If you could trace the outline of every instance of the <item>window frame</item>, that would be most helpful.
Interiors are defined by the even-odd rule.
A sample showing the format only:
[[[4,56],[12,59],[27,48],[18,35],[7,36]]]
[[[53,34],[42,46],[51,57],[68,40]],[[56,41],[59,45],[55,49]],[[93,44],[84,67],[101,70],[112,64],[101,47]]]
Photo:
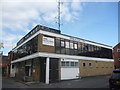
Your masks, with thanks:
[[[60,46],[63,48],[65,48],[65,40],[60,40]]]
[[[117,48],[117,52],[120,52],[120,48]]]
[[[82,65],[84,68],[88,66],[87,65],[84,61],[82,64]],[[85,65],[85,66],[84,67],[84,65]]]
[[[118,61],[120,61],[120,57],[118,57]]]
[[[65,41],[65,48],[69,49],[70,47],[70,41],[66,40]],[[68,45],[67,46],[67,44],[68,44]]]
[[[74,43],[72,42],[70,42],[70,49],[74,49]]]
[[[74,48],[76,50],[78,50],[78,44],[77,42],[74,42]],[[76,44],[77,46],[75,47]]]
[[[93,67],[92,63],[91,62],[87,63],[89,64],[89,67]],[[90,64],[91,64],[91,65],[90,66]]]

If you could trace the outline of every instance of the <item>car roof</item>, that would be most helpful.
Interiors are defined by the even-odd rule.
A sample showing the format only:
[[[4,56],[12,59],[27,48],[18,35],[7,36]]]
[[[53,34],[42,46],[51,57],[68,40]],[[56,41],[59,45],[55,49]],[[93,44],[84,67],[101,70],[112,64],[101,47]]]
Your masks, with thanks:
[[[120,72],[120,69],[116,69],[112,72]]]

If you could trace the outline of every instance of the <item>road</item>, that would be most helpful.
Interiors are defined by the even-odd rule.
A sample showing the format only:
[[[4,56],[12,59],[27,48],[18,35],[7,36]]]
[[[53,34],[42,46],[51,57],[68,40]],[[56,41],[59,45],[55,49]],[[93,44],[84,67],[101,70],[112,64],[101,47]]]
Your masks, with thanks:
[[[34,83],[26,82],[18,81],[12,78],[3,77],[2,84],[3,82],[2,87],[3,88],[20,88],[18,89],[22,88],[20,89],[25,88],[109,88],[109,86],[108,82],[109,76],[98,76],[94,77],[88,77],[80,79],[75,80],[61,81],[56,83],[52,83],[48,85],[47,85],[43,83]]]

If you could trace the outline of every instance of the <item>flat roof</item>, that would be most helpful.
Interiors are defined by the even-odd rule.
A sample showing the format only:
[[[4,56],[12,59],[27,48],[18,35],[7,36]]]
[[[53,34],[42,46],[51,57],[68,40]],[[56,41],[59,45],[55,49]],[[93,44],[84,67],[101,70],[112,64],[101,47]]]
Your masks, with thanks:
[[[59,30],[53,29],[52,28],[49,28],[50,29],[54,31],[51,31],[46,29],[44,30],[44,28],[48,28],[48,27],[43,26],[44,27],[42,30],[41,28],[38,28],[39,30],[30,36],[30,37],[26,38],[22,43],[19,44],[17,44],[15,48],[12,49],[12,50],[19,46],[19,45],[25,42],[28,39],[37,33],[39,32],[40,35],[40,31],[42,31],[43,30],[43,31],[50,32],[50,33],[53,33],[57,35],[58,34],[63,36],[69,37],[74,40],[73,41],[75,41],[79,39],[79,40],[82,40],[82,41],[87,41],[87,42],[94,43],[94,44],[102,45],[107,47],[112,48],[112,46],[107,45],[84,39],[82,39],[83,38],[75,37],[75,36],[70,36],[71,35],[63,34]],[[19,40],[18,42],[20,42],[20,40],[22,40],[24,37],[27,36],[30,32],[33,31],[36,27],[42,27],[42,25],[38,25],[33,28],[30,32],[26,34],[22,39]],[[52,32],[55,31],[55,32]],[[38,34],[37,34],[38,35]],[[84,42],[83,42],[84,43]],[[91,44],[92,45],[92,44]]]

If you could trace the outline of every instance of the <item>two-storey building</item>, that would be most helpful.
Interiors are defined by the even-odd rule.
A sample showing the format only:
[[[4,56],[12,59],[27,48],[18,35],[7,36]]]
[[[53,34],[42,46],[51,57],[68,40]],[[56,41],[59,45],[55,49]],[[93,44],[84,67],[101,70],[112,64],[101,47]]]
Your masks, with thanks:
[[[107,45],[102,44],[87,40],[67,35],[63,34],[58,30],[39,25],[38,25],[34,28],[18,42],[16,47],[12,49],[11,57],[12,56],[13,57],[11,63],[11,77],[15,77],[26,81],[37,81],[44,82],[47,84],[50,82],[55,82],[61,80],[76,79],[82,77],[99,75],[110,74],[114,68],[113,58],[112,55],[112,47]]]

